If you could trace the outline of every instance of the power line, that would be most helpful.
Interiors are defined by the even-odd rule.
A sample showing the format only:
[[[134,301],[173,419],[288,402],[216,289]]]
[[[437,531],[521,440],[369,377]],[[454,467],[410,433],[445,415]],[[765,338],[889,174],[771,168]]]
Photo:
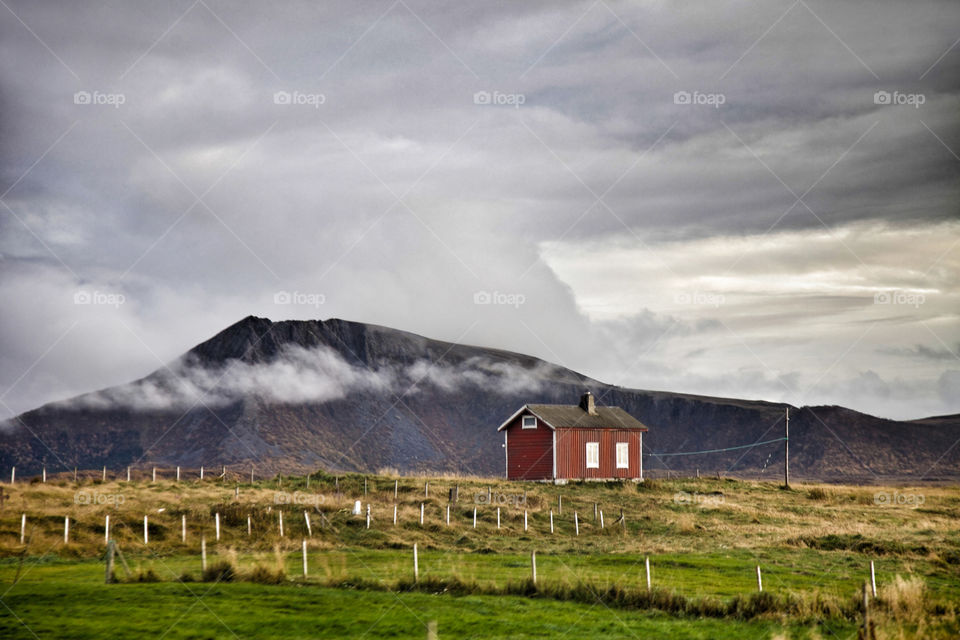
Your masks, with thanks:
[[[642,454],[648,457],[667,457],[676,456],[695,455],[722,452],[750,448],[784,441],[788,438],[782,437],[774,439],[756,443],[725,448],[687,452],[663,453],[654,453]]]

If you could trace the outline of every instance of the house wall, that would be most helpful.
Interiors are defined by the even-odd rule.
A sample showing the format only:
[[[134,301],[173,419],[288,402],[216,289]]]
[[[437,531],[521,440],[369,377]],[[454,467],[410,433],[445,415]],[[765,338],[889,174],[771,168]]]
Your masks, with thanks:
[[[506,434],[507,477],[511,479],[540,480],[553,478],[553,430],[537,418],[537,429],[521,429],[523,415],[532,415],[525,412],[519,416],[504,429]]]
[[[556,431],[557,453],[557,477],[566,479],[595,478],[622,478],[637,479],[642,478],[641,456],[642,452],[642,431],[636,430],[561,428]],[[624,469],[616,469],[616,442],[629,442],[629,467]],[[586,442],[599,442],[599,468],[587,469],[586,464]]]

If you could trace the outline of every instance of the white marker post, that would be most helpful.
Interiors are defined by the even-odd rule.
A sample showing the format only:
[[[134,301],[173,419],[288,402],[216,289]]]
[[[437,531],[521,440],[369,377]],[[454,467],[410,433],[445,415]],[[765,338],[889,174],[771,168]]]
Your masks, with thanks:
[[[148,517],[149,516],[145,515],[143,521],[143,530],[144,544],[147,545],[148,543]]]
[[[877,592],[876,586],[875,567],[874,562],[872,559],[870,562],[870,575],[872,594],[873,598],[876,598]]]
[[[371,518],[371,508],[369,503],[368,502],[366,509],[366,528],[370,530]]]
[[[417,547],[417,543],[414,543],[413,550],[413,561],[414,575],[415,583],[419,581],[418,553]]]
[[[106,477],[106,466],[103,466],[102,473],[102,483],[105,483],[107,478]]]
[[[283,520],[282,511],[278,511],[279,529],[279,533],[280,537],[284,537]]]
[[[42,482],[45,483],[46,483],[46,467],[43,467],[42,472]]]
[[[552,508],[550,511],[550,533],[554,535],[554,518]]]
[[[756,570],[757,582],[758,592],[763,592],[762,583],[761,570],[759,565],[757,565]]]
[[[66,516],[64,522],[64,545],[69,544],[69,527],[70,521],[69,516]]]
[[[152,469],[152,482],[155,483],[156,483],[156,469],[155,465]]]
[[[182,543],[186,543],[186,535],[187,531],[186,522],[186,515],[184,514],[181,518],[181,531]]]
[[[308,511],[304,511],[304,517],[309,537],[312,537],[312,529]]]
[[[421,503],[420,508],[420,525],[423,526],[424,522],[424,503]]]
[[[398,506],[395,503],[393,511],[393,525],[397,525]]]
[[[220,514],[215,512],[215,535],[216,541],[220,541]]]
[[[308,572],[307,549],[307,543],[306,539],[302,539],[302,563],[303,577],[306,578],[308,577]]]
[[[202,571],[205,571],[207,566],[207,558],[205,537],[202,537],[201,542],[201,565]]]
[[[534,549],[531,553],[531,576],[532,584],[536,586],[537,580],[536,557],[536,552]]]
[[[450,505],[448,504],[446,508],[446,525],[449,526],[450,522]]]
[[[395,500],[398,498],[398,480],[395,480],[395,496],[394,494]]]
[[[110,525],[110,517],[108,513],[105,517],[105,544],[109,543]]]
[[[652,589],[651,584],[651,580],[650,563],[649,556],[645,556],[645,566],[646,578],[647,590],[649,594]]]
[[[247,521],[247,531],[248,537],[250,537],[252,532],[252,528],[251,515],[248,514]]]
[[[599,513],[600,526],[602,530],[604,527],[604,522],[603,513],[601,509],[599,512]]]
[[[202,465],[200,468],[200,480],[202,481],[204,478],[204,468]]]
[[[127,483],[131,483],[131,470],[129,466],[127,466],[126,473],[126,479]]]
[[[526,509],[524,512],[524,531],[526,532],[528,529],[528,513]]]
[[[181,469],[178,465],[176,468],[176,482],[180,483],[180,473]]]
[[[576,511],[575,511],[574,517],[575,515],[575,528],[576,536],[579,536],[579,528],[578,515]]]
[[[24,512],[21,517],[20,540],[21,545],[25,543],[25,536],[26,516]]]
[[[497,529],[499,530],[501,527],[501,510],[499,506],[497,509]]]
[[[473,528],[476,529],[477,525],[477,508],[475,507],[473,511]]]

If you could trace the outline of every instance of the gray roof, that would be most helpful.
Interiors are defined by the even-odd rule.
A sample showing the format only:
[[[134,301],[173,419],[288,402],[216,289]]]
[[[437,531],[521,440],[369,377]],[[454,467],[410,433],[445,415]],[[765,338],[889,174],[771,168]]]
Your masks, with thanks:
[[[579,427],[584,428],[611,428],[649,430],[646,426],[638,420],[619,407],[596,407],[597,415],[590,415],[578,405],[559,405],[531,404],[525,407],[555,428]]]

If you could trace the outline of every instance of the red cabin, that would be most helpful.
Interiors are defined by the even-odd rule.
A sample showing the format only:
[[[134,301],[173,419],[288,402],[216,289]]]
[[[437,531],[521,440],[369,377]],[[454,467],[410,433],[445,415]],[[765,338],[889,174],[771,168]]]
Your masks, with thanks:
[[[619,407],[596,407],[593,395],[588,391],[582,396],[578,405],[552,405],[532,404],[523,406],[498,428],[504,433],[506,478],[513,480],[548,480],[561,483],[571,479],[628,479],[639,481],[643,480],[642,447],[643,432],[649,430],[646,426]]]

